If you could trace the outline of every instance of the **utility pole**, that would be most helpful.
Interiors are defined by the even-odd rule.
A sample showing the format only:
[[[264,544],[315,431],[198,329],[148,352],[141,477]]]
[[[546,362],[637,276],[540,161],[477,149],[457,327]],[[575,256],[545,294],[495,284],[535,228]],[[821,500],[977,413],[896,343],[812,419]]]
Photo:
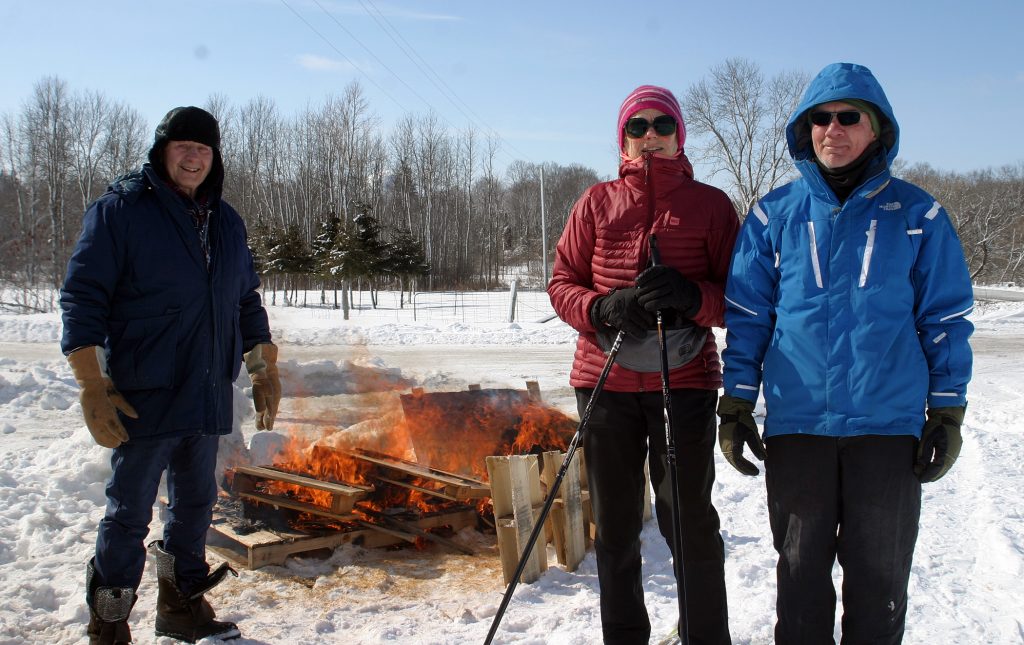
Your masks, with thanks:
[[[544,187],[544,173],[543,164],[540,167],[540,202],[541,224],[542,248],[543,289],[547,289],[548,279],[547,252],[547,244],[546,221],[545,210]]]

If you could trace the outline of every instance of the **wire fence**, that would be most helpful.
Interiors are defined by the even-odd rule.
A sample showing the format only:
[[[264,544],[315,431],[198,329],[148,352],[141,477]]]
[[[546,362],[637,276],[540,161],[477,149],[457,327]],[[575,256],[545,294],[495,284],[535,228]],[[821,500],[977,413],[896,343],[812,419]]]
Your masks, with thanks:
[[[463,323],[542,323],[555,319],[556,315],[544,290],[525,290],[513,288],[501,291],[426,291],[401,294],[396,291],[378,291],[375,307],[369,291],[355,291],[351,294],[350,309],[350,320],[357,322],[363,317],[398,322],[426,322],[438,324]],[[314,319],[332,320],[342,318],[341,309],[335,307],[333,294],[328,292],[323,303],[319,291],[290,292],[286,300],[280,291],[275,294],[268,290],[264,295],[264,303],[275,305],[308,309]]]

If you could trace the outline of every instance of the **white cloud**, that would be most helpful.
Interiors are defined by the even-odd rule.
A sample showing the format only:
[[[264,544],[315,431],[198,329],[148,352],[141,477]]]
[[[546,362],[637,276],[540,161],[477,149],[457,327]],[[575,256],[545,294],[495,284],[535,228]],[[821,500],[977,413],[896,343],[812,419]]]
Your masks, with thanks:
[[[326,71],[330,72],[337,71],[351,71],[355,67],[348,61],[334,59],[312,54],[304,54],[296,58],[297,62],[304,68],[316,71]]]

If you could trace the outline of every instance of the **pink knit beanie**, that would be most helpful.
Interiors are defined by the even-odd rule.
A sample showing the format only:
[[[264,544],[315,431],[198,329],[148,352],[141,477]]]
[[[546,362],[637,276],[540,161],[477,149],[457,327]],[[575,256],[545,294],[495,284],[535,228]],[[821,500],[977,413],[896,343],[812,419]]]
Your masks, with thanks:
[[[642,85],[634,90],[623,102],[620,107],[618,119],[617,137],[620,151],[624,148],[624,126],[627,120],[639,111],[646,109],[656,109],[675,118],[678,125],[677,133],[679,149],[683,150],[686,136],[686,130],[679,104],[671,91],[662,87],[650,85]]]

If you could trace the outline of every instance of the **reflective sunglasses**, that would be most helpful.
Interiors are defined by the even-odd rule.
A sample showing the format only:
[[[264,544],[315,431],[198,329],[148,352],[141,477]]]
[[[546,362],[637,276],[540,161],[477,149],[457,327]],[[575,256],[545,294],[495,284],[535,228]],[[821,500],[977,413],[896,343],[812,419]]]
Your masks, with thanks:
[[[813,125],[820,126],[828,126],[832,121],[834,116],[841,126],[850,126],[859,123],[861,119],[861,112],[857,110],[844,110],[842,111],[815,111],[810,113],[810,120]]]
[[[624,126],[624,130],[627,136],[634,139],[643,137],[647,132],[649,128],[653,127],[657,135],[662,136],[670,135],[675,133],[677,128],[677,121],[670,115],[662,115],[655,118],[651,122],[643,118],[636,117],[628,119]]]

